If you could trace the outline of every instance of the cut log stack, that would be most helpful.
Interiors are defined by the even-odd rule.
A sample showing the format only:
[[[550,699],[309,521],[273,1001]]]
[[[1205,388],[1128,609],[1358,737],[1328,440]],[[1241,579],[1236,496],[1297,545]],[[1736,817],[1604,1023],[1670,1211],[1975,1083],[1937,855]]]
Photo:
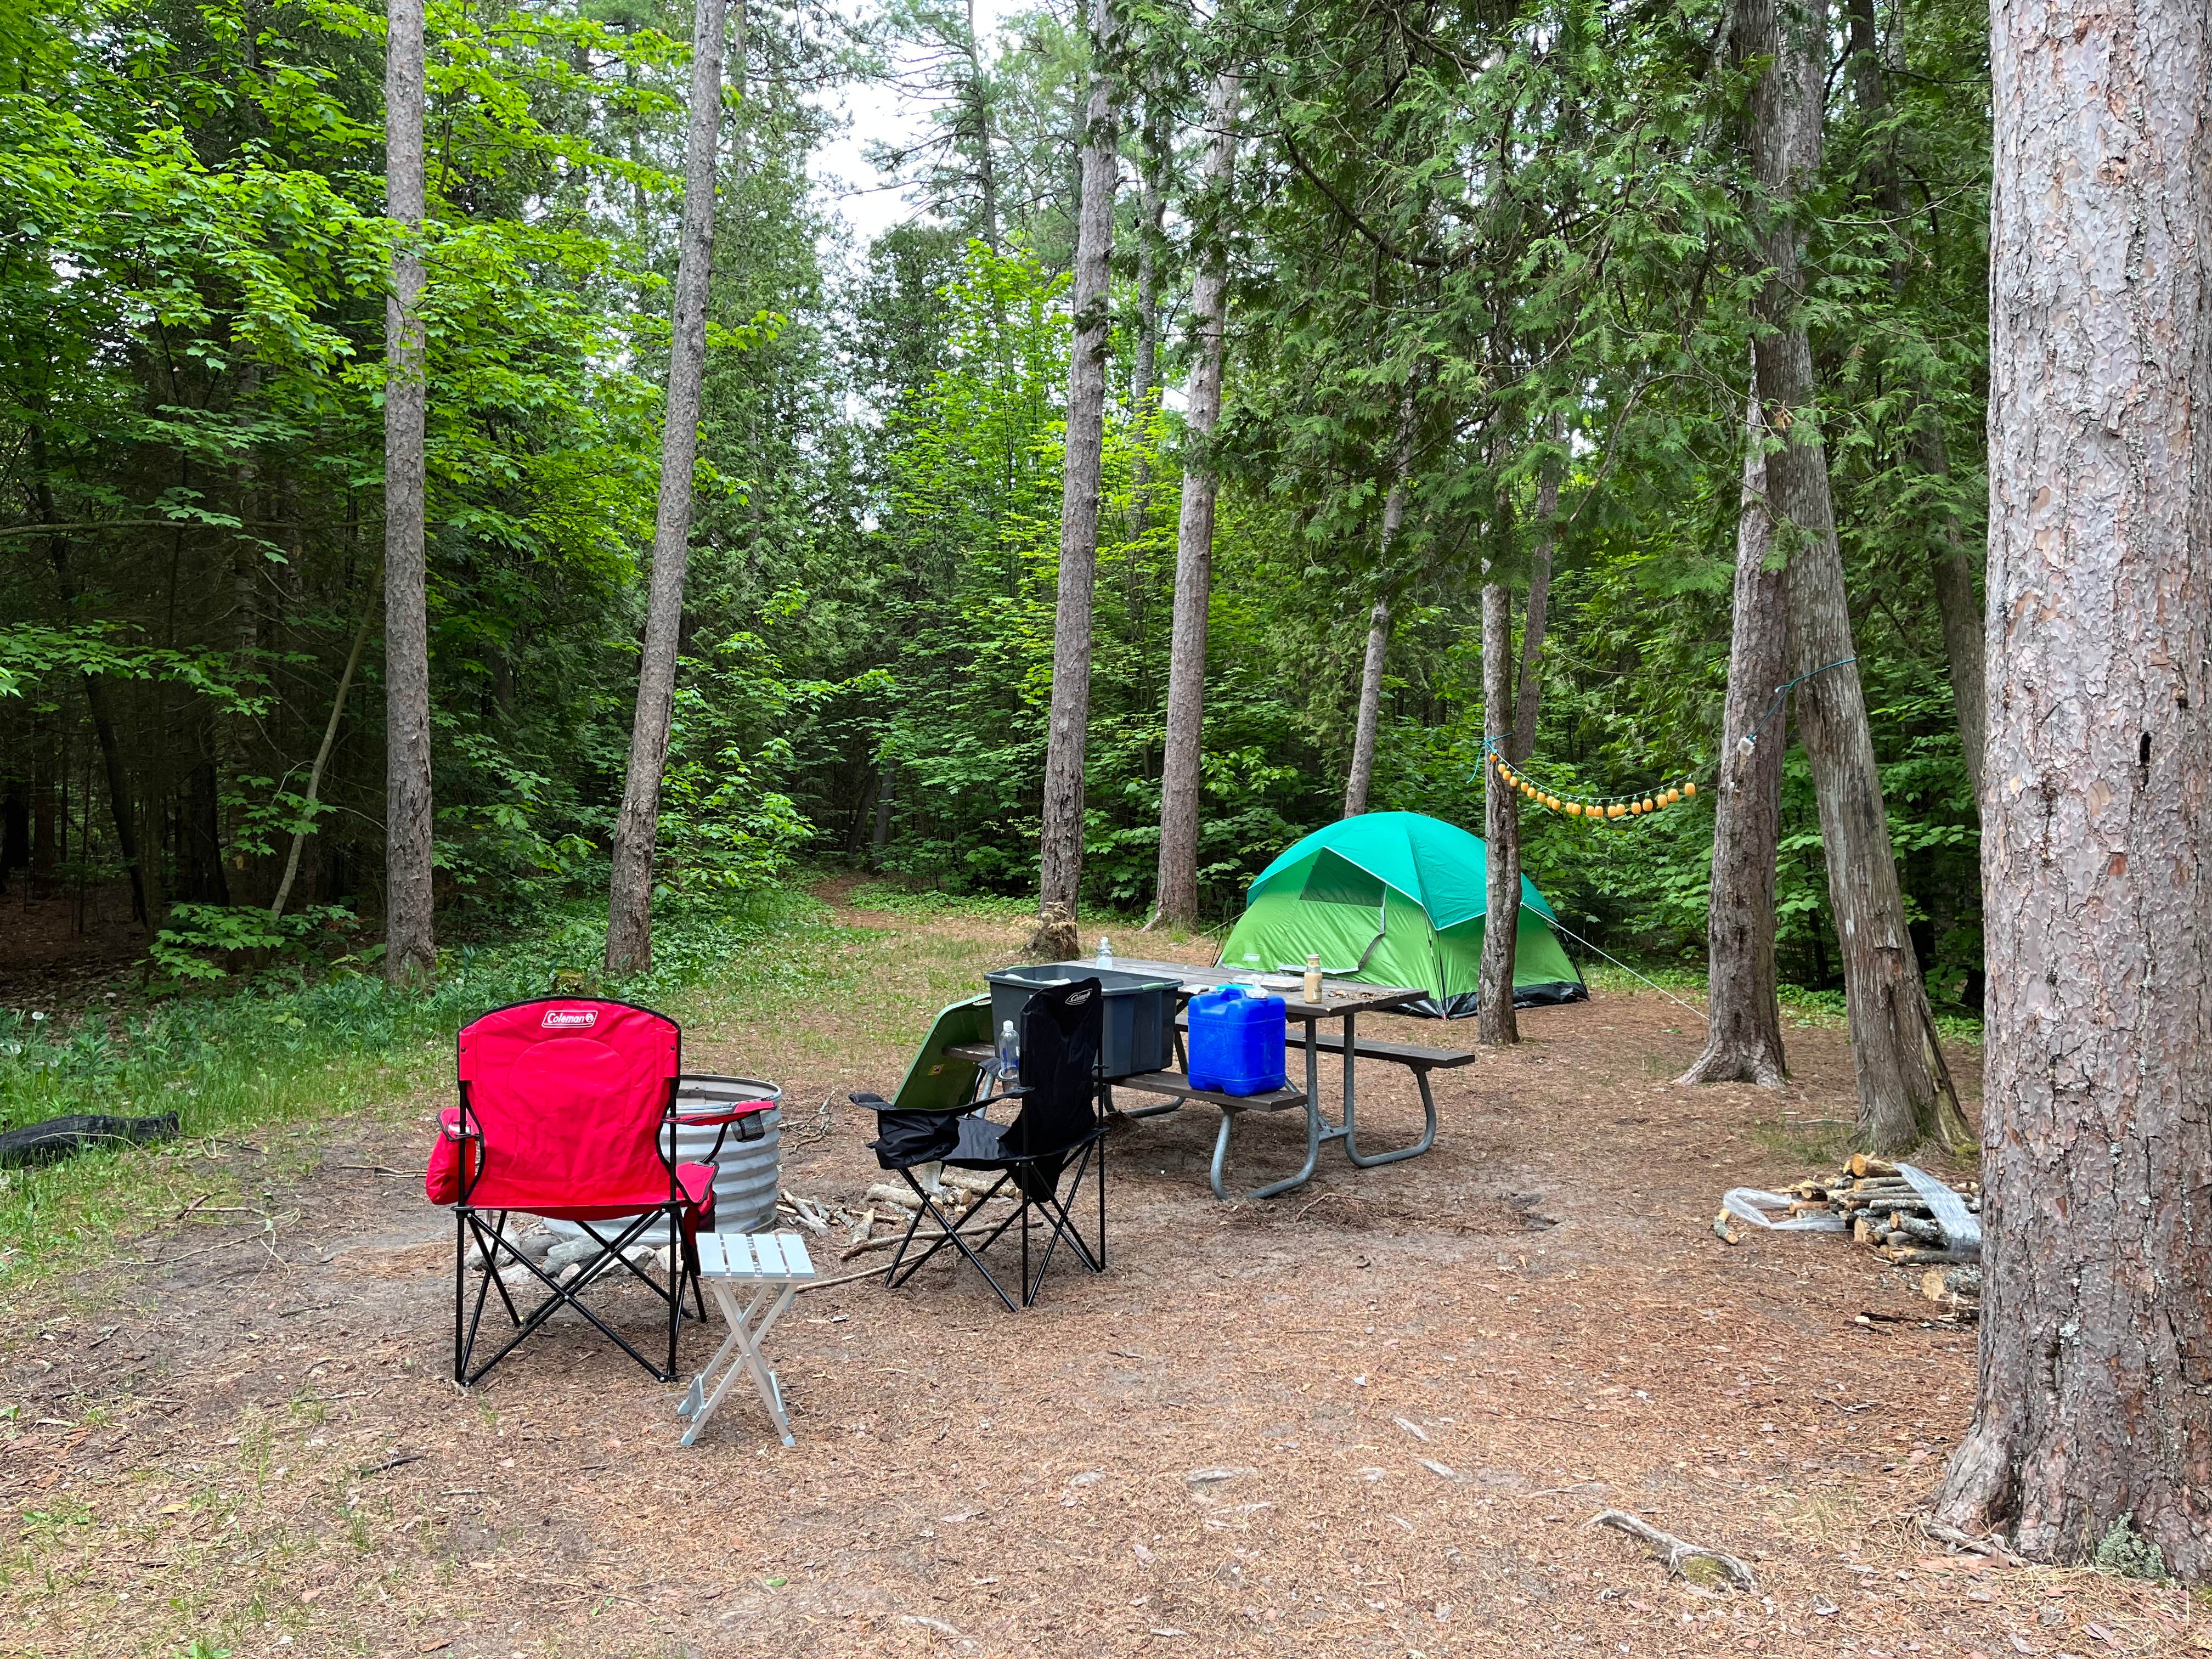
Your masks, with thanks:
[[[1789,1189],[1791,1215],[1834,1213],[1845,1220],[1852,1239],[1896,1266],[1923,1268],[1922,1293],[1966,1321],[1976,1317],[1981,1288],[1979,1240],[1952,1237],[1925,1198],[1888,1162],[1857,1153],[1834,1179],[1799,1182]],[[1969,1180],[1954,1187],[1968,1212],[1978,1215],[1981,1203],[1979,1182]]]

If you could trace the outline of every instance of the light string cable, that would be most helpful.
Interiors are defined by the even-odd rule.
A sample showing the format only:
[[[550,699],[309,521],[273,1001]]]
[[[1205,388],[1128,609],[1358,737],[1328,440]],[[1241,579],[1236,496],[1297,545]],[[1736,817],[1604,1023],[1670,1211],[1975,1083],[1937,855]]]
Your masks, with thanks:
[[[1551,811],[1569,816],[1612,819],[1650,815],[1698,792],[1695,781],[1686,775],[1626,795],[1593,796],[1554,787],[1525,773],[1504,756],[1503,746],[1511,737],[1510,732],[1483,740],[1484,767],[1494,768],[1500,780],[1530,800]]]
[[[1781,709],[1789,693],[1797,686],[1834,670],[1855,664],[1858,659],[1854,655],[1825,665],[1793,678],[1776,689],[1770,704],[1751,729],[1738,743],[1741,753],[1747,756],[1753,751],[1757,737]]]

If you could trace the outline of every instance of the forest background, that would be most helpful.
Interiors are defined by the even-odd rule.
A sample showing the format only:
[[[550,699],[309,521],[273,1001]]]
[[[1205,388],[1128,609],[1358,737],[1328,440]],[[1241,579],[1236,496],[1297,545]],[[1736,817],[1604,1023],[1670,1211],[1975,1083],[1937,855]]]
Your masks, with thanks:
[[[1081,105],[1094,66],[1115,76],[1122,127],[1082,875],[1086,908],[1144,914],[1156,873],[1178,492],[1194,461],[1218,469],[1198,864],[1204,911],[1223,920],[1277,851],[1342,810],[1373,606],[1391,617],[1370,801],[1480,827],[1485,717],[1479,586],[1553,560],[1532,775],[1597,795],[1712,775],[1720,750],[1759,256],[1726,5],[1241,3],[1211,14],[1129,4],[1107,49],[1064,7],[978,27],[972,10],[896,0],[857,9],[733,7],[701,461],[657,878],[672,905],[765,890],[797,859],[859,863],[952,890],[1034,894],[1051,678]],[[301,951],[371,954],[384,871],[380,583],[384,289],[382,13],[324,0],[100,3],[14,17],[0,109],[0,865],[95,902],[127,878],[169,985]],[[429,9],[428,566],[441,937],[522,929],[603,894],[635,696],[679,200],[690,13],[652,0]],[[1959,0],[1850,0],[1832,20],[1823,156],[1802,204],[1812,343],[1859,662],[1913,934],[1937,1006],[1979,1006],[1978,818],[1954,709],[1940,569],[1983,545],[1989,126],[1986,15]],[[1646,819],[1531,817],[1523,864],[1577,933],[1650,964],[1703,958],[1711,793]],[[1822,991],[1841,983],[1809,775],[1794,750],[1784,774],[1778,939],[1784,979]],[[863,241],[817,175],[853,86],[903,100],[900,142],[871,158],[920,210]],[[1184,429],[1193,270],[1215,249],[1229,269],[1224,410],[1209,445]],[[1243,76],[1234,186],[1202,185],[1207,91],[1224,70]]]

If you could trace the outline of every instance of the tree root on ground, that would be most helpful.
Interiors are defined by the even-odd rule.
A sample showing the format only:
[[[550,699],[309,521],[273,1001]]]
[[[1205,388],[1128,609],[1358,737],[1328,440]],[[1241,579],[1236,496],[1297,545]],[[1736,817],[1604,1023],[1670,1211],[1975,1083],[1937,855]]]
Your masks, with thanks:
[[[1634,1515],[1616,1510],[1607,1510],[1593,1517],[1589,1525],[1612,1527],[1663,1551],[1666,1566],[1674,1577],[1687,1579],[1683,1564],[1694,1559],[1712,1561],[1735,1586],[1748,1593],[1757,1593],[1756,1578],[1744,1561],[1725,1553],[1695,1544],[1656,1528]]]

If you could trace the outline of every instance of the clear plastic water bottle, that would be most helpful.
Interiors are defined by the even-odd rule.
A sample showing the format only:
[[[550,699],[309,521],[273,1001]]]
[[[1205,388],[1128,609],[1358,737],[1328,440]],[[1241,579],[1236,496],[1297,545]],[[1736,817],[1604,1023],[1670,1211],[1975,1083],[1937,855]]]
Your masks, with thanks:
[[[1102,967],[1112,967],[1114,958],[1110,940],[1108,936],[1101,935],[1098,940],[1097,954],[1097,964]]]
[[[1019,1064],[1019,1041],[1015,1024],[1011,1019],[1003,1023],[998,1039],[996,1051],[996,1066],[998,1076],[1003,1080],[1012,1081],[1018,1078]]]

